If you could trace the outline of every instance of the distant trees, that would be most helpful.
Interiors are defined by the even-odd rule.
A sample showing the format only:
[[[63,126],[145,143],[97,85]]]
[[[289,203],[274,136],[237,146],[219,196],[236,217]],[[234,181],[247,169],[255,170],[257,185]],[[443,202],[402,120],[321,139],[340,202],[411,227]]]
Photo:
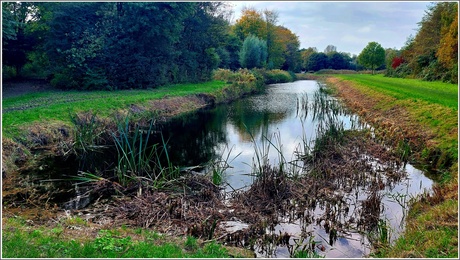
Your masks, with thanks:
[[[366,67],[371,69],[373,74],[374,74],[376,68],[384,64],[385,60],[385,51],[384,49],[379,43],[375,42],[370,42],[362,51],[358,56],[358,63]]]
[[[337,50],[336,46],[332,45],[328,45],[325,49],[324,52],[325,54],[329,54],[332,53],[337,52]]]
[[[328,68],[337,70],[344,69],[348,69],[350,68],[350,64],[351,58],[350,56],[346,54],[334,51],[328,53]]]
[[[306,64],[306,69],[309,71],[316,71],[327,68],[328,63],[328,59],[327,55],[321,52],[317,52],[310,55]]]
[[[311,71],[318,71],[324,69],[333,69],[337,70],[348,69],[352,69],[351,64],[352,59],[349,53],[337,52],[335,46],[329,45],[326,49],[330,51],[327,54],[322,52],[317,52],[316,48],[312,48],[304,49],[300,50],[301,62],[301,66],[302,70]]]

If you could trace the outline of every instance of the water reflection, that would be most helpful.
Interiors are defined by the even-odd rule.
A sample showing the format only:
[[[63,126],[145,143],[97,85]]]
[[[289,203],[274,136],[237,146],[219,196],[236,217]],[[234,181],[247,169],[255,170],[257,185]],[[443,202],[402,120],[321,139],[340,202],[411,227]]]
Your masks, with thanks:
[[[267,140],[277,140],[278,147],[269,151],[267,160],[273,165],[279,164],[281,152],[287,161],[296,161],[298,152],[305,153],[307,143],[314,145],[317,140],[332,125],[345,130],[365,128],[357,116],[350,114],[333,98],[323,91],[318,91],[319,87],[316,81],[299,81],[292,83],[271,85],[264,94],[250,97],[189,116],[177,119],[164,126],[163,133],[169,141],[168,150],[175,165],[186,166],[203,165],[227,152],[231,162],[231,168],[226,170],[226,191],[248,189],[255,179],[251,175],[255,158],[255,146],[262,147],[267,144]],[[371,154],[364,154],[358,145],[346,162],[352,165],[358,178],[325,175],[320,181],[304,184],[311,189],[309,197],[301,201],[289,202],[284,206],[297,209],[298,214],[294,215],[290,212],[281,213],[279,223],[266,231],[260,238],[261,243],[256,244],[255,251],[259,257],[291,257],[295,248],[309,248],[318,255],[329,257],[363,257],[369,255],[371,244],[366,234],[371,230],[377,230],[383,219],[389,226],[389,240],[393,241],[402,231],[408,201],[432,187],[432,181],[410,165],[381,165]],[[266,243],[281,234],[288,234],[287,243]],[[339,174],[341,169],[329,169],[325,166],[325,172],[332,171]],[[404,176],[391,174],[396,171],[406,172]]]

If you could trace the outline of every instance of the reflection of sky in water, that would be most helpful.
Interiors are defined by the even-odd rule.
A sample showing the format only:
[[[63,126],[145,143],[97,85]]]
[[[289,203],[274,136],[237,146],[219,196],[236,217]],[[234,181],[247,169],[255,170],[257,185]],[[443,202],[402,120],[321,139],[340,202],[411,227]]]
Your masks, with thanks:
[[[314,100],[314,94],[318,89],[317,81],[298,81],[291,83],[271,85],[265,94],[253,96],[225,105],[220,106],[210,113],[204,113],[200,115],[200,120],[195,120],[197,125],[191,124],[186,126],[194,135],[187,136],[183,134],[183,130],[179,127],[174,139],[178,139],[176,145],[190,143],[186,148],[176,147],[173,151],[183,149],[189,151],[187,155],[201,154],[200,160],[209,159],[218,155],[228,158],[228,162],[232,168],[226,169],[226,181],[232,187],[226,187],[227,191],[249,187],[254,178],[250,175],[255,157],[255,148],[247,129],[253,134],[258,147],[262,147],[263,134],[282,152],[288,162],[295,159],[295,150],[299,148],[303,141],[302,136],[304,132],[307,142],[314,141],[318,124],[318,118],[313,119],[313,113],[309,110],[305,117],[305,111],[298,109],[298,103],[306,94],[311,105]],[[394,186],[381,191],[384,196],[382,201],[384,210],[381,214],[381,218],[386,220],[390,227],[391,242],[402,232],[405,209],[400,205],[409,202],[410,198],[415,197],[431,187],[433,182],[412,166],[407,164],[406,169],[408,176]],[[314,222],[306,227],[307,231],[311,231],[314,236],[314,240],[325,246],[325,251],[318,254],[331,258],[364,257],[370,252],[368,239],[357,232],[350,232],[344,237],[339,237],[333,246],[328,245],[328,236],[323,227]],[[350,210],[346,217],[353,215],[354,205],[360,205],[368,196],[365,190],[360,188],[356,193],[356,189],[346,196]],[[280,231],[290,233],[294,237],[300,238],[301,230],[299,223],[282,223],[275,227],[276,233]],[[345,129],[350,129],[359,119],[355,116],[341,116],[337,118],[342,121]],[[279,161],[279,155],[275,148],[270,145],[269,162],[273,165],[277,165]],[[276,251],[276,257],[289,257],[289,253],[286,247],[278,247]],[[323,206],[318,204],[311,214],[315,216],[322,216],[325,212]],[[204,161],[193,161],[194,165],[204,163]]]
[[[305,136],[308,142],[314,140],[319,119],[314,119],[310,111],[301,123],[300,117],[304,115],[301,110],[298,116],[297,103],[303,95],[308,94],[309,103],[313,102],[313,96],[318,87],[316,81],[298,81],[293,83],[272,85],[264,95],[253,96],[243,100],[244,105],[239,104],[243,109],[254,116],[262,117],[270,114],[269,119],[261,125],[250,125],[250,122],[244,122],[254,135],[257,145],[261,146],[262,134],[269,138],[273,144],[280,148],[287,161],[291,161],[295,159],[294,151],[302,144],[302,134],[305,130]],[[392,242],[400,234],[403,229],[404,210],[400,203],[407,203],[411,197],[415,197],[431,187],[433,182],[412,166],[407,164],[406,169],[408,177],[392,187],[384,189],[383,205],[384,209],[381,217],[391,225],[390,232]],[[230,160],[234,159],[231,163],[232,168],[227,170],[227,182],[235,189],[249,186],[254,178],[249,175],[255,154],[254,146],[247,132],[242,131],[237,122],[230,117],[225,124],[227,136],[227,146],[221,145],[220,151],[231,148]],[[325,246],[325,251],[318,254],[329,258],[358,257],[364,257],[370,253],[370,246],[367,238],[356,232],[351,232],[345,236],[339,237],[333,246],[328,245],[328,236],[323,227],[313,223],[308,226],[307,230],[313,232],[314,240]],[[298,222],[294,223],[281,223],[275,227],[275,233],[286,232],[292,235],[291,244],[294,238],[300,238],[301,228]],[[354,116],[342,116],[338,117],[343,123],[345,129],[350,129],[358,119]],[[358,204],[368,197],[362,189],[355,197],[354,193],[347,195],[350,200]],[[275,165],[279,162],[278,153],[274,147],[270,147],[269,159],[270,163]],[[287,258],[289,253],[286,247],[278,247],[276,251],[276,257]],[[324,210],[319,206],[313,211],[316,216],[324,215]],[[353,214],[351,209],[349,214]],[[281,147],[277,146],[281,143]]]
[[[392,229],[390,231],[391,241],[398,237],[403,230],[405,217],[408,211],[407,204],[411,199],[430,190],[433,184],[433,181],[424,176],[422,171],[419,170],[408,164],[406,168],[408,175],[407,179],[400,181],[391,190],[385,189],[386,194],[383,199],[384,209],[383,217],[389,222]]]
[[[258,147],[262,146],[262,134],[270,140],[277,148],[281,150],[285,160],[289,162],[295,160],[295,152],[303,142],[302,137],[303,131],[308,142],[314,140],[318,123],[318,120],[313,118],[312,112],[309,112],[302,122],[301,117],[303,118],[305,111],[297,111],[297,107],[303,96],[308,95],[308,100],[310,104],[313,102],[313,95],[318,89],[317,81],[297,81],[292,83],[278,84],[271,85],[265,94],[253,96],[239,101],[233,105],[228,106],[230,110],[240,108],[239,112],[247,113],[248,115],[243,122],[254,135]],[[232,148],[230,159],[236,158],[231,163],[232,168],[226,171],[227,177],[227,181],[232,188],[237,189],[250,185],[252,181],[252,177],[248,175],[251,171],[251,167],[255,159],[255,149],[247,130],[241,130],[241,126],[231,118],[224,125],[227,135],[227,147],[222,146],[217,153],[221,154],[224,149]],[[279,154],[275,148],[270,145],[269,150],[269,162],[273,165],[279,164]],[[339,118],[343,123],[346,130],[351,127],[353,118],[349,116],[340,116]],[[269,119],[261,125],[251,125],[250,117],[265,117]],[[224,152],[226,156],[229,152]],[[265,139],[265,145],[268,143]]]

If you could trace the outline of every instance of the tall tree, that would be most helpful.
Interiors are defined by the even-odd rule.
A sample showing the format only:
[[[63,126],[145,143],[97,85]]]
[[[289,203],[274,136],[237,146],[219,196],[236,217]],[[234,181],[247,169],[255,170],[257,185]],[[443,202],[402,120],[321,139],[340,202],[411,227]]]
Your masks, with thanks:
[[[276,31],[279,39],[279,42],[282,48],[282,57],[284,61],[281,68],[284,70],[293,71],[299,71],[300,67],[300,51],[299,53],[300,42],[297,35],[291,32],[288,28],[282,26],[278,26]]]
[[[348,69],[351,59],[352,58],[347,55],[348,54],[336,52],[330,52],[332,53],[328,53],[328,67],[331,69],[339,70],[344,69]]]
[[[441,45],[442,40],[450,30],[451,25],[455,19],[458,11],[458,3],[454,2],[436,2],[430,6],[419,24],[419,29],[416,35],[405,47],[403,52],[403,56],[414,76],[428,80],[433,80],[442,79],[447,71],[445,60],[444,52],[451,48],[447,45],[455,46],[455,42],[458,42],[457,37],[454,38],[453,44],[443,44],[449,42],[446,37]],[[458,27],[458,23],[455,21],[452,33],[454,33],[456,27]],[[443,49],[440,57],[439,49]],[[455,51],[458,48],[454,47]],[[442,55],[443,57],[439,60]]]
[[[333,45],[329,45],[325,48],[324,52],[326,55],[330,53],[337,52],[337,47]]]
[[[307,63],[310,56],[311,55],[314,53],[318,52],[317,51],[316,47],[310,47],[306,49],[302,49],[300,50],[301,62],[301,67],[303,70],[307,70]]]
[[[17,76],[20,77],[22,69],[27,62],[27,53],[34,48],[35,39],[32,35],[28,33],[27,27],[32,22],[31,18],[36,10],[34,3],[28,2],[2,2],[2,56],[3,64],[14,67]]]
[[[53,17],[50,22],[50,35],[46,46],[49,56],[55,66],[53,84],[64,88],[107,89],[139,88],[154,87],[170,83],[207,81],[211,76],[213,69],[217,68],[221,60],[218,49],[225,46],[225,34],[228,30],[228,24],[225,19],[227,13],[222,2],[123,2],[115,3],[87,2],[85,3],[57,3],[53,11]]]
[[[238,36],[241,41],[243,41],[250,35],[256,36],[260,39],[266,39],[267,32],[266,34],[267,27],[266,22],[263,17],[263,13],[259,11],[252,7],[244,7],[242,10],[242,14],[240,18],[236,22],[233,29],[235,34]]]
[[[442,66],[446,67],[448,69],[452,69],[456,63],[458,68],[458,5],[455,5],[454,11],[454,17],[451,21],[452,14],[446,12],[444,21],[445,21],[444,25],[442,26],[441,33],[440,45],[437,51],[436,55],[438,59]]]
[[[264,66],[266,61],[267,53],[267,46],[265,40],[260,40],[257,36],[250,35],[244,40],[242,48],[240,52],[240,63],[242,67],[250,69],[255,68],[260,68]]]
[[[379,43],[375,42],[370,42],[362,51],[358,56],[358,63],[372,70],[372,74],[374,74],[375,70],[375,69],[384,64],[385,60],[385,51],[384,49]]]
[[[239,37],[241,41],[245,40],[250,35],[255,36],[262,40],[266,41],[267,45],[267,60],[265,63],[268,69],[281,68],[285,61],[284,53],[285,48],[279,34],[279,29],[276,24],[278,20],[278,13],[270,10],[259,11],[254,8],[249,8],[245,7],[242,11],[242,15],[236,22],[233,28],[234,33]]]

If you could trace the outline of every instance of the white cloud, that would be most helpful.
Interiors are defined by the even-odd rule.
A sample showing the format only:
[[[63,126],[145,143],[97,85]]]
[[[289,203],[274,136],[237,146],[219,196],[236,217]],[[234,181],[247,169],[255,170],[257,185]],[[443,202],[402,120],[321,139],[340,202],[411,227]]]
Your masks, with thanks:
[[[357,55],[369,41],[377,41],[385,48],[402,48],[409,34],[415,35],[418,24],[421,20],[430,2],[321,2],[299,1],[290,2],[286,1],[235,1],[235,20],[240,17],[242,6],[254,7],[258,10],[267,9],[277,11],[279,15],[278,24],[283,25],[299,36],[301,43],[301,48],[316,47],[321,51],[329,44],[335,45],[339,51],[349,52]]]

